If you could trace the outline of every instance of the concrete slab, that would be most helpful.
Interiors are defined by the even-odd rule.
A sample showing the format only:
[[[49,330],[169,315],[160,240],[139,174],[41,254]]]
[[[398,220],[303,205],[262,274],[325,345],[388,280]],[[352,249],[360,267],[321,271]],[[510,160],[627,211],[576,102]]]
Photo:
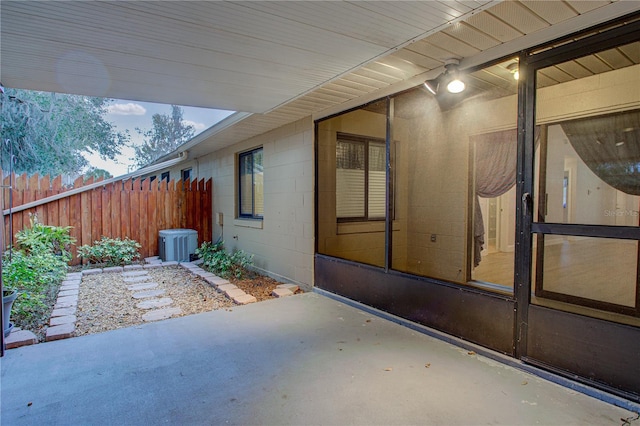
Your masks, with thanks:
[[[158,284],[155,282],[149,282],[145,283],[142,283],[128,286],[127,289],[131,291],[137,291],[151,289],[158,287]]]
[[[215,287],[219,287],[219,286],[231,284],[228,280],[215,276],[211,277],[207,277],[203,278],[204,280]]]
[[[74,301],[71,300],[67,301],[57,301],[54,306],[54,311],[58,309],[67,308],[73,308],[77,307],[77,299]]]
[[[272,295],[278,298],[289,296],[292,296],[294,293],[288,289],[286,288],[280,288],[276,287],[272,292]]]
[[[68,280],[81,280],[83,275],[82,272],[76,272],[74,273],[67,273],[66,278],[65,276],[65,281]]]
[[[53,317],[57,317],[71,315],[75,315],[77,309],[76,306],[71,306],[73,307],[56,308],[55,307],[51,314],[52,319]]]
[[[137,264],[134,264],[130,265],[125,265],[123,268],[124,271],[139,270],[143,268],[143,265]]]
[[[59,290],[60,291],[75,290],[79,290],[79,285],[73,284],[66,284],[61,286]]]
[[[161,262],[157,262],[159,263],[153,263],[145,264],[143,267],[143,269],[151,269],[162,268],[162,266]]]
[[[299,290],[299,286],[294,284],[281,284],[276,287],[276,288],[280,288],[287,289],[293,293],[295,293]]]
[[[555,384],[541,378],[429,336],[316,293],[305,294],[132,327],[10,350],[1,361],[3,425],[70,425],[235,424],[419,425],[467,425],[471,424],[524,425],[553,425],[622,424],[620,419],[635,418],[634,413]],[[640,412],[640,405],[629,403],[628,407]]]
[[[175,315],[178,315],[182,313],[181,309],[177,307],[173,307],[171,308],[157,309],[148,312],[142,316],[143,321],[147,322],[156,321],[162,320],[170,318]]]
[[[147,262],[151,262],[160,260],[159,256],[152,256],[144,259],[146,263]]]
[[[83,270],[82,273],[83,276],[94,275],[103,273],[101,268],[94,268],[96,269],[91,269]]]
[[[245,305],[251,303],[256,303],[257,301],[256,297],[245,293],[246,294],[239,295],[235,297],[233,297],[233,301],[238,304],[243,305]]]
[[[151,276],[147,275],[141,275],[139,276],[130,277],[126,278],[122,278],[125,283],[137,283],[147,281],[151,279]]]
[[[217,286],[217,290],[220,292],[225,292],[228,290],[235,289],[239,288],[233,284],[229,283],[230,284],[226,284]]]
[[[60,289],[60,291],[58,293],[58,299],[59,297],[72,296],[78,296],[79,292],[79,289]]]
[[[81,283],[81,279],[64,279],[66,280],[62,281],[61,286],[76,285],[80,285]]]
[[[150,290],[137,293],[135,293],[131,296],[135,299],[140,299],[154,297],[159,296],[165,294],[165,290],[163,289],[160,289],[156,290]]]
[[[5,344],[6,349],[12,349],[24,346],[32,345],[38,343],[36,335],[32,332],[28,330],[14,330],[5,339]]]
[[[153,299],[142,301],[135,306],[140,309],[153,309],[162,307],[167,306],[173,303],[172,299],[168,297],[164,297],[166,298]]]
[[[122,275],[125,278],[137,277],[142,276],[148,275],[148,272],[143,270],[133,270],[135,271],[131,271],[123,272]]]
[[[115,266],[111,267],[107,267],[103,268],[103,273],[107,273],[122,272],[124,270],[122,266]]]
[[[163,261],[162,264],[162,266],[176,266],[180,263],[176,261]]]
[[[232,298],[237,297],[245,295],[246,293],[242,290],[238,288],[234,288],[236,289],[229,289],[224,291],[224,295],[225,293],[229,298],[234,299]]]
[[[55,317],[50,318],[50,326],[62,325],[63,324],[75,323],[77,319],[78,318],[74,315],[67,315],[63,316]]]
[[[66,339],[74,336],[75,330],[75,323],[68,323],[49,327],[46,332],[45,339],[46,342],[54,341],[55,340]]]

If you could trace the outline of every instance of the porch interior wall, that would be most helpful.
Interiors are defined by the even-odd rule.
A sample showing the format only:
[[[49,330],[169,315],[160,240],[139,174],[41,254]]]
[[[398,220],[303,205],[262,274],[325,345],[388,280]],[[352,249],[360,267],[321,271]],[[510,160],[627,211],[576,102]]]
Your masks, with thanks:
[[[314,199],[313,120],[309,117],[204,156],[198,159],[199,177],[210,175],[213,179],[213,230],[212,241],[223,239],[228,250],[241,249],[254,256],[254,263],[256,267],[278,278],[297,283],[308,289],[313,285],[314,226]],[[263,147],[264,187],[264,220],[241,219],[237,217],[237,154],[258,147]],[[220,212],[223,218],[222,224],[217,220]]]

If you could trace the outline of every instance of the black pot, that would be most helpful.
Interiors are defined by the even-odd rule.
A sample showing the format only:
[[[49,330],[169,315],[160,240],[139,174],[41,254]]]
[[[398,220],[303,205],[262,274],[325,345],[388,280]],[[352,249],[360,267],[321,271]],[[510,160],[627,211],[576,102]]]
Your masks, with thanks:
[[[3,311],[4,337],[8,337],[14,327],[13,323],[10,323],[10,314],[12,306],[18,295],[18,293],[14,290],[3,290],[3,296],[2,300],[3,304]]]

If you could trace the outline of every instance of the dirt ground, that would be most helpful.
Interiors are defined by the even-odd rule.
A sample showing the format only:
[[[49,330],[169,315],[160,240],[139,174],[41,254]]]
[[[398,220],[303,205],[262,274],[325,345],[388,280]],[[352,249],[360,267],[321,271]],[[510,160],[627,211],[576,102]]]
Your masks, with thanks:
[[[121,273],[104,273],[83,277],[79,292],[76,327],[76,336],[91,334],[143,324],[142,316],[148,311],[135,307],[141,300],[132,298],[132,292],[127,287],[133,284],[124,281]],[[172,266],[146,270],[152,278],[148,281],[157,283],[158,287],[154,288],[166,291],[161,297],[173,299],[170,307],[179,307],[183,313],[174,316],[185,316],[218,309],[230,309],[236,306],[233,301],[215,290],[215,288],[199,277],[179,266]],[[247,293],[255,296],[258,302],[272,298],[271,292],[280,283],[268,277],[257,276],[240,279],[229,279],[232,283]]]

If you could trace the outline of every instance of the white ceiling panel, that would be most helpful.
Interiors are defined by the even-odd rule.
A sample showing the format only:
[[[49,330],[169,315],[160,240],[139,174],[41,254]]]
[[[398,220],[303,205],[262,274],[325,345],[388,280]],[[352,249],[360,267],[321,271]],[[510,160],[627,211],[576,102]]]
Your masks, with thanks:
[[[234,1],[92,1],[51,2],[3,0],[0,6],[0,20],[2,58],[0,76],[5,86],[30,89],[254,112],[266,112],[308,93],[335,79],[431,33],[453,21],[484,7],[488,2],[461,2],[439,1],[419,2],[277,1],[256,2]],[[392,81],[381,77],[384,85]]]

